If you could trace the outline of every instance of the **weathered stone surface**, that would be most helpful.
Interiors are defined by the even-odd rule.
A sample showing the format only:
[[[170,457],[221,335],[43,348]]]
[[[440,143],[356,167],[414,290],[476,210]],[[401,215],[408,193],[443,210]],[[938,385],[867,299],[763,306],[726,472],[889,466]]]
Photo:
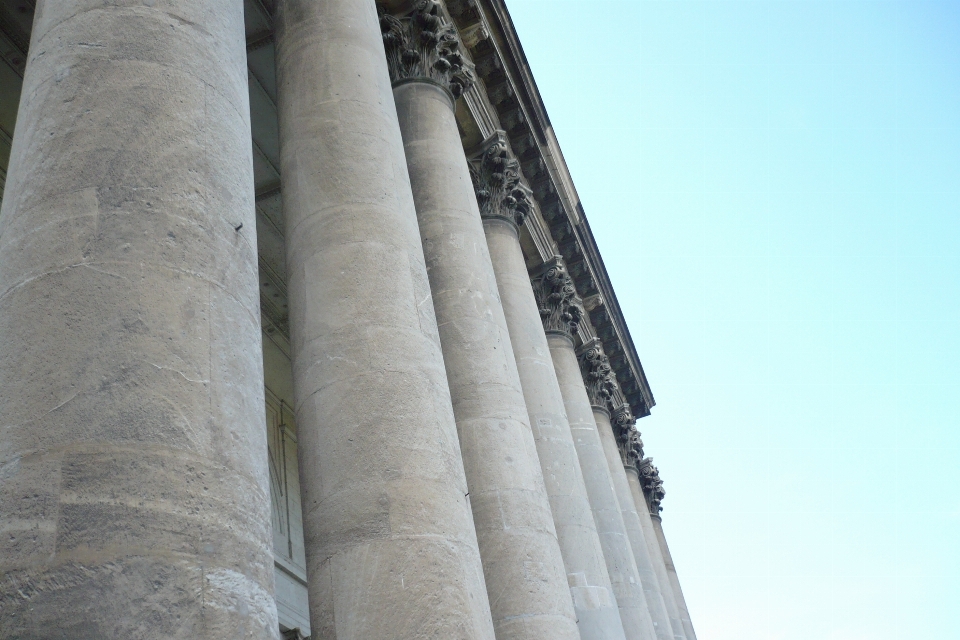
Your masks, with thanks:
[[[671,624],[674,640],[687,640],[684,631],[672,584],[650,513],[650,505],[645,497],[642,482],[635,474],[626,474],[636,506],[644,537],[644,541],[647,546],[653,569],[657,576],[658,583],[661,587],[661,592]]]
[[[494,637],[438,333],[392,91],[374,2],[281,0],[276,37],[288,281],[303,510],[313,638],[344,640],[447,638],[455,640],[490,640]]]
[[[241,3],[227,0],[171,0],[161,3],[65,0],[39,3],[0,225],[0,532],[0,638],[278,638],[273,585],[249,115]]]
[[[569,338],[556,333],[550,333],[548,339],[567,414],[581,466],[588,495],[627,638],[655,639],[655,631],[645,610],[646,604],[620,508],[613,485],[609,468],[576,353]]]
[[[473,65],[463,55],[456,27],[445,16],[442,3],[438,0],[414,0],[410,11],[401,18],[393,15],[383,7],[387,2],[382,2],[379,11],[382,36],[390,73],[394,86],[407,82],[432,82],[447,89],[456,99],[476,81]]]
[[[579,639],[559,546],[521,388],[520,381],[468,167],[460,141],[450,92],[433,82],[405,82],[394,90],[443,350],[494,623],[498,640]]]
[[[622,455],[609,416],[606,412],[594,410],[594,414],[609,467],[614,488],[621,511],[628,539],[636,561],[636,567],[643,590],[649,616],[658,640],[671,640],[673,636],[671,624],[661,593],[661,589],[655,574],[643,534],[637,509],[629,485]],[[618,413],[618,417],[625,417],[624,413]]]
[[[676,601],[680,619],[686,640],[697,640],[685,601],[675,567],[662,528],[662,522],[660,516],[652,516],[652,523],[662,553],[663,559]]]
[[[537,303],[534,297],[514,222],[505,218],[500,210],[484,218],[484,228],[522,385],[523,392],[557,532],[582,640],[612,640],[625,638],[616,602],[587,495],[581,470]]]

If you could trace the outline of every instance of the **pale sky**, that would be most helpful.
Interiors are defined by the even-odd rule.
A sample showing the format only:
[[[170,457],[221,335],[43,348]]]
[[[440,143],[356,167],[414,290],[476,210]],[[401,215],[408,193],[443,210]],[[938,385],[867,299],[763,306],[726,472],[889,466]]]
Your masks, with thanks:
[[[960,44],[960,1],[733,0],[507,0],[658,403],[639,426],[665,481],[664,523],[699,640],[960,640]]]

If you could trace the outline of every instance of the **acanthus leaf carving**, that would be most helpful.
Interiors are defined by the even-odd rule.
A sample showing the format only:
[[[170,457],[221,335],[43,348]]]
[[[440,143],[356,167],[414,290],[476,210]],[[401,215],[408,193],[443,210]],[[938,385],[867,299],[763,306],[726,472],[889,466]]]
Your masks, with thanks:
[[[581,300],[577,293],[572,279],[569,275],[563,257],[553,256],[532,280],[533,289],[546,333],[559,333],[569,337],[573,336],[584,313]]]
[[[394,16],[378,5],[379,18],[386,56],[392,82],[396,84],[406,80],[428,79],[448,89],[455,98],[459,98],[476,80],[474,65],[464,57],[460,40],[456,28],[445,15],[442,3],[438,0],[416,0],[412,12],[400,17]]]
[[[532,207],[531,198],[533,193],[522,181],[522,174],[519,162],[511,151],[506,132],[498,130],[482,143],[479,151],[470,162],[470,170],[482,218],[498,218],[507,220],[521,227]]]
[[[599,339],[594,338],[582,347],[578,355],[582,375],[591,405],[609,412],[613,399],[619,390],[609,360],[604,351]]]
[[[639,431],[635,427],[628,433],[621,446],[621,452],[625,466],[637,470],[638,474],[640,464],[644,458],[643,442]]]
[[[640,462],[638,470],[641,484],[651,515],[658,515],[662,511],[661,502],[665,496],[665,491],[663,487],[663,483],[660,478],[658,469],[654,466],[652,458],[645,458]]]
[[[613,410],[611,421],[623,462],[625,466],[639,470],[639,465],[644,457],[643,444],[640,433],[636,427],[636,420],[628,403],[624,402]]]

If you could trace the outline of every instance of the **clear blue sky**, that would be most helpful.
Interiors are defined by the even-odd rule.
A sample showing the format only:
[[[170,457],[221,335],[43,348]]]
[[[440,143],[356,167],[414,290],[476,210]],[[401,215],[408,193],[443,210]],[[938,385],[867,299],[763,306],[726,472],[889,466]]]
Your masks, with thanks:
[[[960,640],[960,106],[960,1],[775,1],[507,0],[659,405],[639,425],[666,484],[664,523],[700,640]]]

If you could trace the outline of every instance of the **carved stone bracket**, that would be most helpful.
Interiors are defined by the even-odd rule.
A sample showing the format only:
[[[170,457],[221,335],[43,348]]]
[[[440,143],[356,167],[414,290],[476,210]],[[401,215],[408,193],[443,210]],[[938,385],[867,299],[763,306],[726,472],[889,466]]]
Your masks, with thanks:
[[[391,78],[394,85],[413,80],[424,80],[431,81],[447,89],[456,99],[476,81],[474,66],[463,55],[456,27],[445,15],[442,4],[439,0],[416,0],[412,11],[404,16],[398,17],[386,12],[383,7],[378,5],[381,30]]]
[[[470,170],[482,217],[504,219],[521,227],[531,209],[531,190],[522,182],[520,164],[511,151],[506,132],[497,131],[480,145],[479,151],[471,159]]]
[[[583,346],[578,353],[581,371],[590,401],[592,406],[609,412],[613,398],[618,392],[615,376],[599,339],[594,338]]]
[[[559,333],[569,337],[573,336],[584,313],[582,304],[562,257],[556,256],[542,266],[539,272],[532,278],[532,284],[546,333]]]
[[[651,515],[657,516],[662,511],[661,502],[665,496],[665,491],[663,487],[663,483],[659,476],[659,472],[652,462],[652,458],[645,458],[640,462],[639,469],[639,474],[644,493]]]

